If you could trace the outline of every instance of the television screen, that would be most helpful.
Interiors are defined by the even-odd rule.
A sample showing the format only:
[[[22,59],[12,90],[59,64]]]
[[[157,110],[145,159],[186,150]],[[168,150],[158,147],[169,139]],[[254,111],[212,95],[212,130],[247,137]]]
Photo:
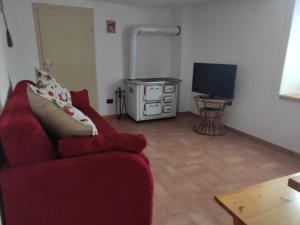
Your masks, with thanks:
[[[195,92],[206,94],[213,98],[233,99],[234,97],[235,84],[237,65],[221,64],[198,63],[194,63],[193,82],[192,91]]]

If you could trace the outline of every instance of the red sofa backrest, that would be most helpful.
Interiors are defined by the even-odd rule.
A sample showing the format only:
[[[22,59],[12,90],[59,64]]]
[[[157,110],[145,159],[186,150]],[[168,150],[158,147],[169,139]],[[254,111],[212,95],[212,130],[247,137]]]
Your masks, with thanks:
[[[50,160],[57,158],[56,151],[48,135],[38,120],[33,113],[29,104],[26,91],[28,83],[34,84],[30,81],[21,81],[16,86],[11,96],[6,105],[0,118],[0,141],[6,162],[10,166],[20,166]]]

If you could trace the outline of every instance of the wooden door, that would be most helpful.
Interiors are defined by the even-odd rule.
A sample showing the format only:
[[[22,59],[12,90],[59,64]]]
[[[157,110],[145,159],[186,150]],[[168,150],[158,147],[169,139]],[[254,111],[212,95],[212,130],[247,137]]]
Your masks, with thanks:
[[[33,4],[38,41],[40,62],[42,68],[50,71],[57,80],[62,83],[71,90],[75,90],[88,89],[91,103],[97,110],[97,90],[95,58],[95,51],[93,21],[93,13],[92,9],[75,7],[60,6],[36,3],[38,4]]]

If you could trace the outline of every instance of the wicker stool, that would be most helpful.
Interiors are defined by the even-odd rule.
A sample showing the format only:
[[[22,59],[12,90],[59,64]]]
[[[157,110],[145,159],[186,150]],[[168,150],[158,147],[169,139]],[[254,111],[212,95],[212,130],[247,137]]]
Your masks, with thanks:
[[[224,127],[222,123],[222,117],[224,110],[226,106],[227,105],[231,103],[231,101],[227,100],[219,100],[206,98],[205,99],[203,95],[193,97],[196,104],[199,114],[199,120],[197,124],[195,125],[194,130],[195,132],[207,135],[224,135],[225,131],[224,132]]]

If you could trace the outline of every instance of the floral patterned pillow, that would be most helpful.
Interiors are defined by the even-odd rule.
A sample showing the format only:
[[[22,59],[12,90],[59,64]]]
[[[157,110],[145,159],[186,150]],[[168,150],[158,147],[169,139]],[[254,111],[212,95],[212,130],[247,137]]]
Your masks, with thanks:
[[[70,104],[61,100],[55,97],[44,90],[36,87],[32,85],[29,85],[31,91],[40,96],[50,101],[49,103],[51,103],[62,110],[68,115],[77,121],[86,126],[92,129],[92,135],[97,135],[98,133],[98,131],[95,125],[92,121],[92,120],[79,110]],[[62,123],[61,126],[64,126]]]
[[[56,81],[50,73],[35,68],[36,76],[36,86],[41,90],[45,92],[46,92],[53,97],[57,98],[63,102],[65,102],[71,105],[72,105],[72,101],[70,91],[61,84]]]

